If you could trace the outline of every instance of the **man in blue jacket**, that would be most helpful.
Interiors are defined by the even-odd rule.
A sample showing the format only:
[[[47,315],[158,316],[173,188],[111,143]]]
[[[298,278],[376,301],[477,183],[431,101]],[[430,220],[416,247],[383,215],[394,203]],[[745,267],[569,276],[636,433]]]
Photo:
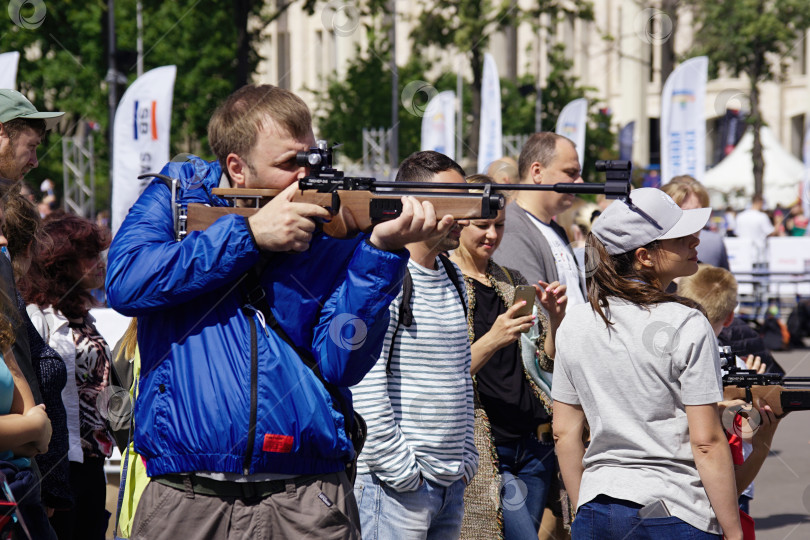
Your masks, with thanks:
[[[352,426],[350,386],[359,382],[378,358],[388,323],[388,304],[397,296],[408,258],[404,245],[453,226],[451,217],[437,220],[431,204],[404,197],[401,217],[376,226],[370,234],[342,241],[317,231],[314,218],[329,219],[329,213],[319,206],[292,201],[298,179],[308,171],[296,164],[296,154],[314,146],[310,113],[304,102],[288,91],[267,85],[244,87],[229,97],[212,116],[208,127],[209,142],[218,161],[209,163],[193,156],[183,163],[168,163],[162,174],[179,180],[178,199],[184,205],[193,201],[221,207],[228,203],[210,193],[213,187],[275,188],[284,190],[253,216],[224,215],[206,230],[191,233],[179,243],[175,239],[169,187],[157,180],[147,188],[124,221],[110,249],[107,291],[110,304],[124,314],[138,317],[138,339],[142,367],[135,413],[135,450],[144,457],[150,482],[139,504],[133,525],[133,538],[359,538],[357,507],[344,467],[356,456],[346,430]],[[262,259],[261,271],[252,285],[246,275]],[[301,358],[308,355],[316,364],[318,375]],[[266,303],[254,292],[264,289]]]

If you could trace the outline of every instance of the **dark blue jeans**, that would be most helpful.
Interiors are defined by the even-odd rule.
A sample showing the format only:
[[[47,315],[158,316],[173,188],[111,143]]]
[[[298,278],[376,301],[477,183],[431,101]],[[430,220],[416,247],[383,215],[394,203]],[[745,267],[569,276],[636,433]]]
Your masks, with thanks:
[[[648,518],[643,520],[638,517],[638,510],[642,505],[601,495],[581,506],[572,525],[572,540],[701,540],[718,539],[722,537],[702,531],[674,516],[659,518]]]
[[[501,499],[503,510],[505,540],[532,540],[537,538],[540,523],[545,505],[552,476],[557,470],[557,465],[553,442],[546,444],[539,442],[534,435],[527,435],[517,441],[496,446],[499,462],[499,471],[502,476]]]

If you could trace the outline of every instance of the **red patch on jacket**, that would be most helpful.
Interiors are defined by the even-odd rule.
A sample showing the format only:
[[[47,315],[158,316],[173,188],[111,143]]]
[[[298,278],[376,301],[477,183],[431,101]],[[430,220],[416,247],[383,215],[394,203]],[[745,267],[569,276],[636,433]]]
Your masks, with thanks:
[[[272,434],[265,434],[262,450],[266,452],[285,453],[290,453],[293,448],[294,439],[293,436]]]

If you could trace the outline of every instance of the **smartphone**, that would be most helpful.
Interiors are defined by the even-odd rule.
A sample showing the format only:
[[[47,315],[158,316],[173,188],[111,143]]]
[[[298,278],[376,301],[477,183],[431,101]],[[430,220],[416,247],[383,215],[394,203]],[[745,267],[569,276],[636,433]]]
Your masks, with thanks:
[[[520,285],[516,287],[515,292],[513,305],[526,300],[526,305],[519,309],[516,313],[515,317],[521,317],[531,315],[536,296],[536,292],[534,287],[530,285]]]
[[[638,514],[639,518],[646,519],[669,517],[670,513],[664,501],[659,499],[639,509]]]

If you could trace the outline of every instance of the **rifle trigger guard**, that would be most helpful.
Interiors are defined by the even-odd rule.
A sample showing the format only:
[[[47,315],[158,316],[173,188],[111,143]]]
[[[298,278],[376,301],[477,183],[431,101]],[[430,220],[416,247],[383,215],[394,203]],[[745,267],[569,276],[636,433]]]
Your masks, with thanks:
[[[341,203],[339,193],[336,191],[332,191],[332,199],[331,206],[330,210],[333,215],[335,215],[339,212]]]
[[[747,387],[745,388],[746,402],[753,404],[753,398],[752,394],[751,387]]]

